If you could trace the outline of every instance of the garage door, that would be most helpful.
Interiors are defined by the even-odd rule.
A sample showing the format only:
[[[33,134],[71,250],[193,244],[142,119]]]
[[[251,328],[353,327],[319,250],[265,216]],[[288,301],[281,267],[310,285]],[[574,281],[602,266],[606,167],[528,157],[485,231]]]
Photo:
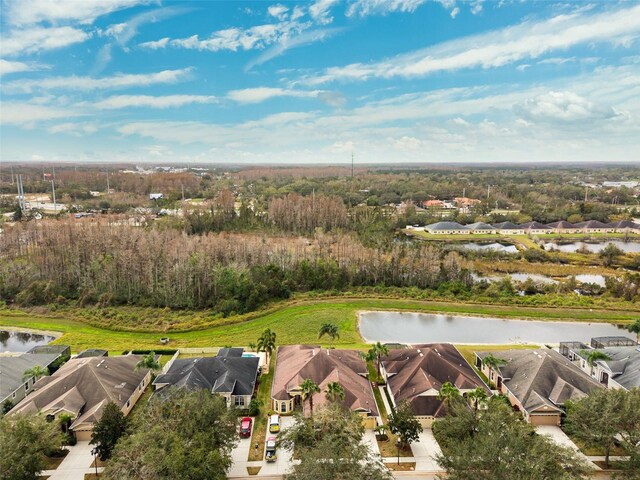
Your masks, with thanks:
[[[560,420],[559,415],[538,415],[532,414],[529,418],[531,425],[549,425],[556,426],[560,424]]]
[[[89,441],[91,440],[92,430],[80,430],[78,431],[74,431],[77,440],[80,441]]]

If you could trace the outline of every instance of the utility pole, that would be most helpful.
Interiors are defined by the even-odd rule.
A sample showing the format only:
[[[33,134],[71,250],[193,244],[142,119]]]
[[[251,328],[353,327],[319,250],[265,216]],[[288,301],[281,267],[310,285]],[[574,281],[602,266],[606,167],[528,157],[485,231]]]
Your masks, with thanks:
[[[57,207],[56,200],[55,189],[54,180],[51,181],[52,187],[52,193],[54,208],[54,214],[57,213]]]

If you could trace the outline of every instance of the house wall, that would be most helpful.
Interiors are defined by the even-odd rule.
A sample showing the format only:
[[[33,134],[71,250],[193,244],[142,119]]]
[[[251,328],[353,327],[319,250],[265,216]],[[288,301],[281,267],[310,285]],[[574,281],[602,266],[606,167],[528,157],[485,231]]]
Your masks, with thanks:
[[[33,386],[35,383],[35,379],[36,378],[32,377],[22,384],[4,399],[0,399],[0,404],[4,404],[5,401],[10,400],[15,406],[33,390]]]
[[[149,371],[146,376],[142,379],[141,383],[138,385],[136,389],[123,406],[121,410],[126,417],[129,414],[138,400],[143,394],[146,388],[151,381],[151,371]]]
[[[234,406],[240,409],[244,409],[248,408],[251,401],[252,395],[229,395],[229,401],[228,406]]]
[[[294,406],[294,399],[283,400],[271,399],[271,409],[280,414],[289,414],[293,412]]]

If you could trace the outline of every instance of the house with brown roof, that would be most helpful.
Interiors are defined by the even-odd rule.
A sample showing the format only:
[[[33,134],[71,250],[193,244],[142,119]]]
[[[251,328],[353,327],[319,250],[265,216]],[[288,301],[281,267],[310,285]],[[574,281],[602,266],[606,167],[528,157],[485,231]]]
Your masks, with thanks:
[[[309,406],[307,401],[303,401],[301,385],[306,379],[310,379],[319,386],[320,392],[312,395],[314,408],[320,407],[328,401],[326,397],[326,388],[329,383],[336,382],[341,385],[345,394],[342,405],[362,415],[365,428],[374,428],[379,413],[370,383],[367,378],[368,372],[366,363],[361,359],[357,350],[327,349],[311,345],[287,345],[278,347],[271,397],[271,408],[281,414],[288,414],[301,407],[306,415]]]
[[[438,397],[441,386],[448,381],[460,390],[463,395],[480,387],[486,390],[489,395],[491,391],[454,346],[446,343],[432,344],[417,345],[413,348],[390,350],[389,355],[383,358],[381,372],[387,383],[387,389],[395,406],[402,401],[407,401],[416,416],[424,427],[429,428],[434,420],[445,415],[446,411],[445,405]]]
[[[525,420],[534,425],[551,425],[560,426],[564,403],[569,400],[579,400],[597,388],[603,388],[599,383],[590,377],[557,351],[548,349],[523,349],[492,352],[476,352],[476,366],[483,372],[502,394],[507,396],[514,409],[522,412]],[[496,368],[482,364],[482,360],[490,354],[505,361],[507,363]]]
[[[70,360],[51,376],[41,378],[35,385],[33,392],[12,409],[9,414],[42,414],[53,420],[63,413],[73,416],[70,428],[78,440],[90,440],[94,424],[100,419],[105,405],[110,402],[116,403],[125,415],[129,413],[150,382],[152,372],[148,369],[135,369],[136,365],[144,357],[137,355],[127,355],[127,356],[83,358]]]

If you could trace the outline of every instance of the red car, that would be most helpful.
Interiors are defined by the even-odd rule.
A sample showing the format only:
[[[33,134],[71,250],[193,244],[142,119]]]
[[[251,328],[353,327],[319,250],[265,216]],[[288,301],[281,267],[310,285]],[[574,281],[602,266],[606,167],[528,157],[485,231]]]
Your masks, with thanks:
[[[239,434],[241,438],[248,438],[251,436],[252,424],[252,419],[249,417],[244,417],[241,421],[240,430]]]

